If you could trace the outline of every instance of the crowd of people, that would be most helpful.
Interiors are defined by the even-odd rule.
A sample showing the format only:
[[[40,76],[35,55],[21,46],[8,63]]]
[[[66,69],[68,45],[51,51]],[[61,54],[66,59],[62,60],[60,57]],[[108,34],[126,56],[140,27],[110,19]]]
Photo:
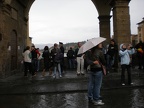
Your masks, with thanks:
[[[56,78],[56,71],[60,72],[59,73],[59,77],[62,77],[63,68],[64,64],[64,49],[62,41],[61,43],[60,41],[59,45],[56,43],[55,43],[53,48],[50,53],[49,47],[47,46],[44,47],[44,52],[43,50],[42,54],[40,53],[39,48],[35,48],[35,46],[34,45],[30,46],[32,47],[28,46],[24,49],[22,56],[23,54],[24,68],[24,76],[28,77],[28,71],[32,76],[32,77],[36,76],[36,74],[40,69],[39,62],[40,64],[40,58],[41,60],[40,55],[43,59],[43,64],[44,64],[42,72],[42,76],[45,76],[45,72],[48,71],[49,71],[49,75],[52,75],[53,74],[53,77]],[[53,72],[52,71],[53,68]]]
[[[128,86],[133,84],[131,76],[131,67],[133,62],[132,57],[133,53],[137,55],[139,65],[139,69],[144,69],[144,43],[140,42],[135,46],[134,47],[130,44],[121,44],[118,49],[118,46],[114,39],[111,39],[109,44],[104,48],[102,44],[103,43],[100,43],[96,46],[86,52],[82,54],[78,54],[79,49],[82,45],[82,43],[78,42],[76,50],[75,48],[74,50],[71,46],[67,53],[67,58],[69,66],[69,69],[76,69],[76,73],[78,76],[81,75],[85,75],[86,70],[89,73],[88,94],[89,101],[94,103],[96,105],[104,105],[101,98],[100,91],[102,83],[103,74],[101,65],[102,65],[106,66],[107,72],[108,73],[110,73],[112,69],[115,65],[114,64],[116,59],[118,59],[121,66],[121,82],[122,86],[126,85],[125,76],[126,69],[127,71],[128,80],[127,82]],[[57,77],[57,72],[60,79],[61,78],[64,72],[65,63],[64,62],[64,51],[63,43],[59,41],[59,45],[55,42],[53,49],[50,51],[48,46],[45,46],[42,55],[44,63],[43,71],[42,72],[42,76],[45,76],[45,72],[49,70],[49,75],[52,75],[54,79],[55,78]],[[24,68],[25,66],[24,72],[24,76],[27,76],[28,72],[31,73],[32,76],[36,76],[36,73],[39,69],[39,60],[40,54],[38,49],[36,49],[34,45],[30,48],[28,45],[25,49],[23,53],[24,63]]]
[[[47,46],[44,47],[42,54],[40,53],[39,48],[35,48],[35,46],[34,45],[30,46],[32,47],[28,46],[24,49],[23,56],[24,60],[24,68],[25,66],[24,72],[24,76],[27,76],[29,70],[29,73],[32,73],[32,76],[36,76],[36,74],[40,69],[40,62],[41,56],[43,59],[43,64],[44,64],[42,72],[42,76],[44,76],[47,74],[44,72],[49,71],[49,75],[52,75],[55,79],[57,75],[56,76],[57,71],[60,78],[62,77],[62,73],[64,73],[65,62],[64,59],[64,54],[65,48],[64,50],[63,43],[61,42],[58,43],[60,44],[55,43],[52,50],[50,51],[49,47]],[[77,75],[84,75],[84,70],[85,72],[84,65],[84,54],[79,54],[78,56],[78,51],[82,44],[79,42],[77,47],[74,51],[72,47],[70,47],[70,48],[66,54],[67,55],[68,67],[71,70],[77,69]]]

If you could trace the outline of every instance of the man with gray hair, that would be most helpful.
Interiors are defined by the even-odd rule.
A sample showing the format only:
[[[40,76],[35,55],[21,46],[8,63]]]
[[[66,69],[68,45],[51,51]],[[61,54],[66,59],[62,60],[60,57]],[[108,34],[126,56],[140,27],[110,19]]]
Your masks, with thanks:
[[[77,45],[78,45],[78,46],[76,50],[75,51],[75,55],[77,62],[77,75],[81,75],[80,74],[84,75],[84,57],[83,59],[84,55],[85,54],[78,54],[79,49],[82,45],[79,41]]]
[[[53,74],[53,78],[56,78],[56,72],[58,69],[60,79],[62,77],[61,70],[60,62],[61,62],[63,55],[61,52],[62,51],[58,48],[58,44],[56,43],[55,42],[54,47],[51,51],[51,55],[53,60],[54,71]]]

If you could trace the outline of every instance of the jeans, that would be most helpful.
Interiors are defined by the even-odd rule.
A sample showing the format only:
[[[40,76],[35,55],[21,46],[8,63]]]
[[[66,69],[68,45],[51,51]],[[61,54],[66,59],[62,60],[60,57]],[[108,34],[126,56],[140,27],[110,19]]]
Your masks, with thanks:
[[[38,61],[35,57],[33,60],[32,58],[32,63],[34,71],[35,72],[37,72],[37,66],[38,62],[36,61]]]
[[[53,76],[57,77],[56,76],[56,73],[58,69],[59,75],[60,77],[61,75],[61,68],[60,63],[57,63],[54,67],[54,71]]]
[[[95,100],[96,101],[100,100],[101,95],[100,97],[100,91],[102,83],[103,74],[102,71],[95,72],[91,72],[90,70],[89,76],[88,91],[88,98],[91,100]]]
[[[111,68],[114,63],[114,57],[111,57],[111,56],[107,54],[106,59],[107,57],[107,68],[108,70],[111,69]]]
[[[40,69],[40,60],[37,60],[37,71],[41,70]]]
[[[69,63],[69,68],[72,69],[76,67],[75,64],[74,59],[68,59]]]

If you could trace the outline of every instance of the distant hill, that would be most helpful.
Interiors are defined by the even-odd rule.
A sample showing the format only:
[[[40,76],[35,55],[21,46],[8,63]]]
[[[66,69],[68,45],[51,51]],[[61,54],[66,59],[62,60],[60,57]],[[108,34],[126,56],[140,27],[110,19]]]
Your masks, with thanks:
[[[77,48],[77,42],[70,42],[72,43],[67,43],[63,45],[65,50],[66,50],[67,53],[67,49],[68,51],[70,47],[73,47],[73,49]],[[50,47],[53,47],[53,44],[49,44],[51,43],[47,44],[35,44],[35,47],[41,49],[39,50],[43,50],[45,46],[48,46],[51,50],[52,48]],[[86,42],[84,41],[81,42],[82,44]]]
[[[49,48],[53,46],[53,44],[49,44],[51,43],[47,44],[35,44],[35,47],[40,49],[44,49],[45,46],[48,46]]]
[[[68,43],[64,44],[65,52],[67,52],[68,51],[70,47],[72,47],[74,51],[78,46],[77,45],[78,42],[70,42],[72,43]],[[86,41],[81,41],[82,44],[86,43],[84,42]]]

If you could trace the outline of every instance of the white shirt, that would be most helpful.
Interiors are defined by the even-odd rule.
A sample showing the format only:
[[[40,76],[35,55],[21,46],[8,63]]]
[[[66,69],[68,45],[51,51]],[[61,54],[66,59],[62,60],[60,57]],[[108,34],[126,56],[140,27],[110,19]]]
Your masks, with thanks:
[[[24,62],[27,62],[31,63],[32,61],[30,57],[31,56],[31,52],[28,50],[27,50],[22,54],[24,58]]]

